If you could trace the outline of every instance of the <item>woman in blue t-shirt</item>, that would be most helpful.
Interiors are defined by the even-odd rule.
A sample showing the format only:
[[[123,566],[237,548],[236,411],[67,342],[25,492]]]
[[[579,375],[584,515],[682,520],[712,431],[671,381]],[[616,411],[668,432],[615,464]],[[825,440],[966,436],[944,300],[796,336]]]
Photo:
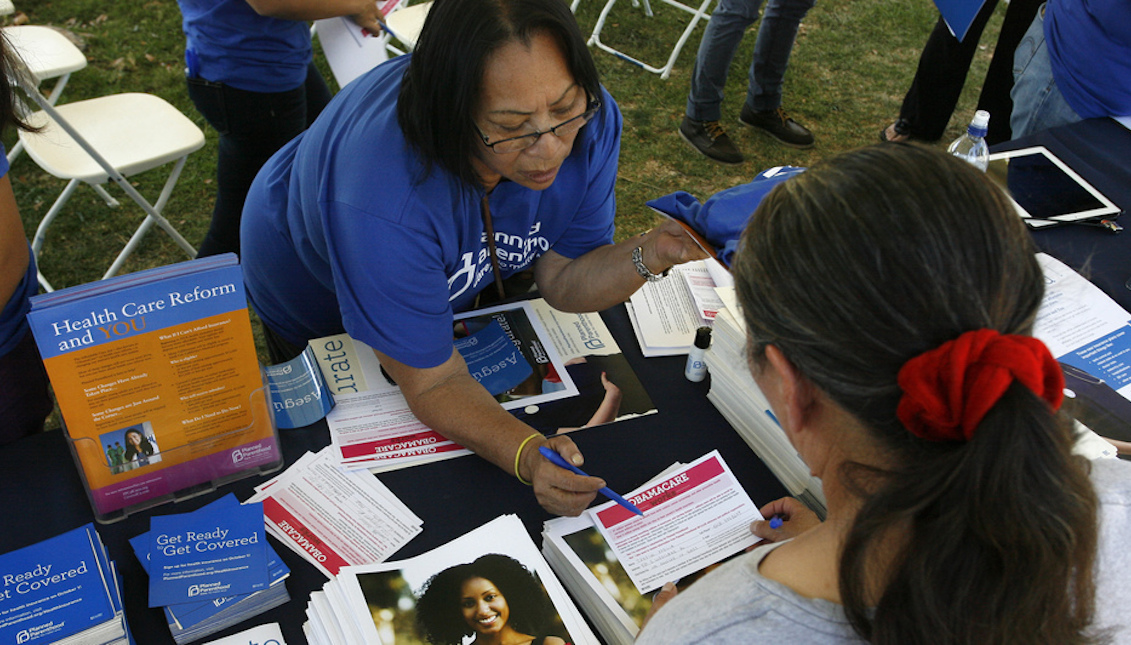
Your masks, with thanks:
[[[502,409],[470,375],[452,340],[452,314],[475,306],[479,292],[497,293],[506,279],[530,271],[544,299],[564,311],[597,311],[622,302],[635,290],[676,263],[703,256],[676,223],[666,223],[646,235],[614,246],[615,182],[622,120],[614,100],[601,86],[585,41],[567,5],[559,0],[438,0],[432,7],[413,54],[388,61],[355,80],[334,98],[310,129],[282,148],[262,169],[249,193],[242,224],[243,267],[250,297],[265,326],[273,360],[284,360],[298,353],[308,340],[344,331],[373,348],[418,418],[440,433],[532,484],[541,504],[552,513],[577,514],[587,506],[603,482],[571,474],[544,461],[536,448],[547,440]],[[547,443],[578,465],[583,459],[568,437],[555,437]]]
[[[247,191],[259,169],[276,150],[308,127],[332,97],[325,81],[312,62],[310,20],[347,15],[375,35],[380,30],[376,0],[179,0],[186,39],[186,77],[189,95],[197,109],[220,135],[217,168],[217,195],[209,230],[199,249],[200,256],[239,251],[239,221]]]
[[[29,298],[38,291],[36,262],[28,244],[8,174],[9,168],[3,146],[0,144],[0,445],[41,430],[53,407],[46,373],[26,319],[30,307]],[[15,108],[11,86],[7,82],[15,73],[10,56],[14,56],[5,38],[0,33],[0,78],[6,79],[0,82],[0,131],[9,126],[26,129]]]

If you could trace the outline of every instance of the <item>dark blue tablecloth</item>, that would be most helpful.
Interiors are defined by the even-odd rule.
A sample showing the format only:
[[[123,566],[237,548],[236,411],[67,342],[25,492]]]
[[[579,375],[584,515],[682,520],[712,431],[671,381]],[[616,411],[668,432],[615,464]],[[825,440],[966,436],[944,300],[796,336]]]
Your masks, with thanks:
[[[1126,212],[1131,210],[1131,131],[1111,119],[1092,119],[1042,132],[992,147],[994,152],[1040,145],[1045,147]],[[1057,226],[1034,231],[1033,236],[1040,248],[1082,273],[1126,309],[1131,311],[1131,290],[1127,286],[1131,273],[1131,218],[1123,218],[1118,221],[1130,230],[1115,235],[1105,229],[1077,226]]]
[[[571,436],[585,453],[587,471],[602,476],[615,491],[631,490],[677,461],[689,462],[717,448],[741,484],[759,506],[788,493],[706,398],[710,382],[691,383],[683,377],[684,357],[642,358],[623,305],[601,315],[657,408],[657,413],[577,431]],[[551,517],[539,507],[531,491],[506,472],[477,457],[469,456],[382,474],[378,477],[424,521],[424,531],[393,556],[397,559],[414,556],[445,543],[507,512],[518,515],[538,545],[543,521]],[[0,447],[0,554],[40,541],[93,520],[92,512],[62,432],[56,429]],[[243,501],[266,476],[233,482],[205,495],[144,511],[97,529],[123,577],[126,615],[137,644],[158,645],[174,643],[160,610],[147,607],[148,581],[126,540],[149,529],[149,516],[191,511],[231,491]],[[279,622],[287,642],[296,645],[306,642],[301,629],[310,592],[321,588],[327,579],[288,548],[273,543],[292,573],[287,582],[291,602],[210,637],[219,638],[265,622]],[[325,421],[306,428],[279,431],[287,466],[307,451],[317,451],[330,441]]]

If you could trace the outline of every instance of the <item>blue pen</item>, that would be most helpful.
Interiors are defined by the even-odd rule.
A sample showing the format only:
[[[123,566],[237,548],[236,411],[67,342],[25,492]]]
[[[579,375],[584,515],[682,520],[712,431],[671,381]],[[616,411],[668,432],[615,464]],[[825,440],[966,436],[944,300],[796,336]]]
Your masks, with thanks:
[[[538,448],[542,455],[552,463],[582,476],[588,477],[589,475],[568,462],[556,452],[546,446],[542,446]],[[630,502],[618,494],[607,487],[603,487],[598,491],[625,508],[640,516],[645,515],[642,511]]]
[[[783,518],[779,515],[775,514],[769,521],[769,525],[771,529],[776,529],[780,528],[783,524]]]

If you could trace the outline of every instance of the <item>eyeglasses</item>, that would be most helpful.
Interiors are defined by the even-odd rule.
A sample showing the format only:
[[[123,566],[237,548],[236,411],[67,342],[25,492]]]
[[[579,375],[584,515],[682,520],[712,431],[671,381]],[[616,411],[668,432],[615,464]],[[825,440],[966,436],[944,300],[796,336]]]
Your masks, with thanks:
[[[484,144],[498,155],[520,151],[532,146],[545,134],[549,133],[559,137],[564,137],[576,132],[589,122],[601,107],[601,102],[597,100],[591,100],[582,114],[567,120],[551,128],[547,131],[538,131],[523,135],[490,142],[488,138],[477,125],[475,127]]]

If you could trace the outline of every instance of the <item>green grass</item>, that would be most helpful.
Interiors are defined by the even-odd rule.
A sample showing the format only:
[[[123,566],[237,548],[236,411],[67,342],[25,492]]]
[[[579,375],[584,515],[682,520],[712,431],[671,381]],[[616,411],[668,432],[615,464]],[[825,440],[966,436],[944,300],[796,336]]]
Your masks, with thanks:
[[[817,146],[804,152],[788,148],[737,124],[758,24],[748,33],[732,65],[723,110],[724,124],[748,159],[740,166],[720,166],[697,154],[676,135],[686,99],[690,70],[702,31],[699,26],[685,45],[668,80],[593,48],[593,54],[606,84],[623,111],[625,124],[618,186],[618,238],[633,236],[655,224],[655,216],[643,205],[647,200],[681,189],[703,199],[722,189],[747,181],[761,169],[784,164],[807,166],[830,155],[876,141],[878,131],[896,117],[924,41],[937,15],[931,1],[893,2],[886,0],[823,0],[807,15],[795,46],[784,90],[784,108],[816,134]],[[64,102],[116,92],[139,91],[160,94],[200,125],[208,137],[205,148],[191,156],[165,213],[194,246],[204,237],[212,207],[217,136],[189,102],[182,77],[183,45],[179,10],[174,0],[139,0],[111,3],[98,0],[17,1],[30,23],[63,27],[81,38],[90,65],[74,75],[63,96]],[[110,209],[88,188],[81,186],[49,233],[40,261],[42,271],[58,287],[97,280],[141,219],[141,211],[126,198],[119,209]],[[689,15],[656,0],[652,19],[628,0],[620,0],[605,23],[603,41],[655,66],[665,61]],[[65,183],[44,173],[25,154],[12,166],[11,177],[29,237]],[[151,231],[124,270],[129,271],[185,260],[187,256],[159,230]],[[956,137],[972,112],[990,52],[982,47],[944,142]],[[590,33],[604,1],[584,0],[576,13],[583,32]],[[165,174],[153,171],[133,178],[142,194],[156,198]],[[10,131],[3,140],[10,146],[15,136]],[[986,31],[995,34],[1000,16]]]

